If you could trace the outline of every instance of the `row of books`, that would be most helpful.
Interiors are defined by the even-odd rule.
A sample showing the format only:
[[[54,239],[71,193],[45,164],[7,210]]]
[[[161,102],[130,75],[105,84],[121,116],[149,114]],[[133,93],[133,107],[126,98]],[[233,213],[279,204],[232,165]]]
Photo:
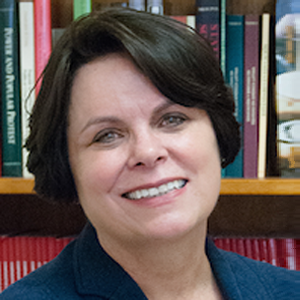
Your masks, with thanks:
[[[274,84],[276,71],[274,67],[275,57],[274,47],[275,42],[274,21],[270,14],[256,15],[226,15],[226,0],[195,0],[195,14],[187,16],[171,16],[176,19],[187,24],[209,39],[227,82],[232,88],[236,104],[236,116],[241,125],[242,147],[234,162],[223,171],[222,177],[263,178],[267,175],[278,173],[266,174],[268,159],[272,158],[276,165],[276,147],[279,151],[280,169],[289,169],[281,172],[282,176],[291,177],[300,177],[300,119],[299,98],[296,83],[291,86],[291,82],[299,80],[300,72],[289,72],[288,76],[277,76],[281,90],[278,102],[278,113],[278,147],[275,142],[268,144],[276,135],[276,124],[270,124],[277,121],[268,119],[271,110],[275,108]],[[41,75],[51,52],[53,33],[61,33],[63,30],[51,29],[51,0],[3,0],[0,4],[0,28],[3,36],[0,40],[0,56],[2,112],[2,154],[2,176],[17,177],[31,177],[25,166],[27,151],[22,147],[28,135],[28,117],[39,88],[35,83]],[[125,2],[115,2],[119,5],[160,14],[164,13],[164,1],[138,1],[130,0]],[[294,30],[286,43],[282,41],[284,34],[276,35],[280,43],[280,55],[275,54],[283,74],[286,69],[282,48],[289,49],[289,57],[297,56],[294,39],[298,32]],[[92,0],[73,0],[73,18],[77,17],[92,10]],[[287,9],[296,0],[284,1],[278,0],[276,22],[278,30],[283,17],[290,14]],[[292,95],[285,96],[282,85],[288,86],[284,90],[294,91]],[[294,70],[298,64],[293,62],[288,64],[289,70]],[[300,11],[300,4],[292,11]],[[300,19],[298,14],[298,19],[294,17],[294,24]]]
[[[177,19],[192,26],[201,34],[209,39],[212,47],[220,61],[220,65],[228,85],[232,88],[236,106],[236,118],[241,125],[242,147],[234,162],[224,170],[222,176],[226,178],[263,178],[269,175],[279,175],[283,177],[300,177],[300,87],[298,83],[300,79],[300,25],[300,2],[296,0],[278,0],[276,4],[276,17],[264,12],[262,15],[226,15],[226,1],[216,0],[196,0],[197,11],[195,16],[176,16]]]
[[[4,0],[0,2],[0,27],[1,33],[0,42],[1,100],[1,112],[2,116],[1,131],[2,135],[1,144],[2,166],[2,176],[15,177],[31,177],[25,166],[27,151],[22,147],[28,135],[28,127],[29,115],[39,89],[38,79],[41,75],[49,57],[52,49],[51,24],[51,1],[47,0],[27,0],[23,1],[9,0]]]
[[[56,257],[61,251],[73,238],[35,237],[0,237],[0,292],[8,286]],[[234,252],[253,259],[266,262],[276,266],[282,267],[293,270],[300,270],[300,240],[294,239],[272,239],[224,238],[214,238],[214,242],[218,248]]]

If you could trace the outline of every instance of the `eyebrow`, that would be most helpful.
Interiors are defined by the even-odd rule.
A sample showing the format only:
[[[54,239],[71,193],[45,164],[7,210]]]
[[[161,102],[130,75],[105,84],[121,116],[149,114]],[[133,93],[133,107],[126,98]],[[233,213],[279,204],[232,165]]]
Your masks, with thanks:
[[[121,119],[115,116],[99,116],[89,120],[86,125],[82,128],[81,133],[85,131],[90,126],[102,123],[121,123],[122,121]],[[171,107],[179,104],[169,101],[166,102],[159,105],[153,110],[152,115],[156,115],[159,114],[170,107]]]
[[[86,125],[82,128],[81,133],[85,131],[90,126],[102,123],[118,123],[122,121],[118,118],[114,116],[98,116],[100,117],[96,117],[89,120]]]

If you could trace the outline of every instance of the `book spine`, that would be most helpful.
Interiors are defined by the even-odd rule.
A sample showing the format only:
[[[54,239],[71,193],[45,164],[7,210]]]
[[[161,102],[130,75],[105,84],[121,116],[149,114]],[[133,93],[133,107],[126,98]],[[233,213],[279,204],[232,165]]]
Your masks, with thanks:
[[[261,28],[261,34],[260,67],[260,84],[259,107],[259,132],[258,139],[259,137],[258,148],[258,173],[257,177],[261,179],[261,178],[265,178],[266,172],[267,141],[267,119],[268,114],[269,82],[269,56],[270,48],[269,50],[270,40],[270,14],[265,13],[262,15]]]
[[[194,15],[187,15],[186,24],[192,28],[196,30],[196,16]]]
[[[22,177],[21,139],[21,127],[20,104],[19,68],[18,29],[18,17],[16,4],[14,0],[4,0],[0,2],[0,32],[1,36],[0,41],[0,61],[1,79],[2,101],[2,176],[17,177]]]
[[[74,20],[77,19],[77,18],[89,13],[92,11],[92,1],[90,0],[73,0],[73,18]]]
[[[220,0],[220,66],[223,73],[224,78],[225,77],[226,71],[226,0]]]
[[[261,260],[260,253],[259,243],[259,239],[254,238],[253,240],[252,238],[252,253],[253,257],[251,257],[255,260],[259,261]]]
[[[237,120],[241,126],[241,137],[243,134],[243,102],[244,62],[244,16],[240,15],[227,15],[227,27],[226,62],[226,78],[228,83],[231,87],[233,91],[234,98],[235,104],[235,116]],[[226,177],[243,177],[243,144],[233,163],[226,167]]]
[[[158,14],[163,15],[164,13],[164,5],[163,0],[147,0],[147,11],[154,14]]]
[[[146,10],[145,1],[146,0],[129,0],[128,6],[133,9],[141,11],[145,11]]]
[[[245,15],[245,24],[244,69],[244,143],[244,178],[257,178],[257,163],[258,141],[258,116],[259,94],[259,15]]]
[[[277,252],[277,250],[276,239],[272,238],[269,238],[267,241],[268,252],[269,258],[269,263],[275,266],[278,266],[277,257],[278,257]]]
[[[293,0],[288,1],[278,0],[276,4],[275,46],[276,52],[276,90],[277,94],[276,101],[277,131],[277,159],[280,176],[286,178],[300,178],[300,138],[299,134],[300,128],[300,40],[300,6],[299,1]]]
[[[52,44],[51,29],[51,0],[34,0],[34,29],[35,37],[34,35],[35,47],[35,77],[38,82],[36,86],[36,95],[38,94],[40,87],[41,82],[39,79],[41,78],[44,69],[47,63],[51,53],[52,47],[51,42]]]
[[[33,91],[35,82],[35,74],[34,41],[34,11],[33,0],[19,1],[19,28],[20,36],[19,34],[20,46],[20,80],[21,100],[22,140],[22,144],[24,145],[29,134],[29,115],[32,109],[35,99],[35,95]],[[24,146],[22,149],[22,173],[24,178],[32,178],[33,176],[28,170],[26,166],[28,152]]]
[[[226,32],[226,25],[227,11],[226,7],[227,3],[227,0],[220,0],[220,29],[219,27],[220,33],[220,49],[219,53],[220,57],[220,67],[222,72],[225,79],[226,80]],[[223,168],[221,171],[221,176],[222,178],[226,177],[226,170]]]
[[[212,47],[215,54],[218,59],[220,54],[219,51],[220,46],[219,33],[220,22],[219,5],[219,0],[196,0],[196,27],[198,32],[207,39],[208,39]]]
[[[252,243],[252,239],[250,238],[245,238],[244,244],[245,248],[245,256],[249,258],[253,259],[253,254]]]

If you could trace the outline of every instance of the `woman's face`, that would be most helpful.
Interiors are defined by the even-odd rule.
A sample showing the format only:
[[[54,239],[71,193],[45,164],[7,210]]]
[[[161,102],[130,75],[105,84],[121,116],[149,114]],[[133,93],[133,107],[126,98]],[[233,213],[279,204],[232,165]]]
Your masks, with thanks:
[[[96,229],[99,237],[118,240],[173,238],[185,234],[198,227],[205,229],[207,219],[214,207],[218,197],[220,185],[220,159],[216,138],[209,118],[205,111],[194,108],[187,108],[170,102],[144,77],[126,57],[118,54],[112,54],[93,61],[81,67],[75,77],[71,93],[71,101],[69,113],[68,142],[70,163],[80,202],[87,216]]]

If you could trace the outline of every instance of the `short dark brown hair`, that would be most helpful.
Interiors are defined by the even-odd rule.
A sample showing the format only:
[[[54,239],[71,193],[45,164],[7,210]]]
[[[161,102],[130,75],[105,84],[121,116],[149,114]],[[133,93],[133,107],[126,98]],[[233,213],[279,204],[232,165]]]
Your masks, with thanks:
[[[28,168],[35,176],[35,189],[38,194],[49,199],[70,202],[77,200],[77,193],[69,163],[67,140],[67,121],[72,83],[77,70],[86,63],[98,57],[117,52],[126,53],[141,72],[146,75],[161,93],[175,103],[188,107],[196,107],[207,112],[212,122],[217,139],[222,160],[222,167],[226,166],[233,161],[240,148],[240,138],[239,125],[234,116],[234,102],[231,90],[225,83],[217,61],[208,42],[192,29],[168,17],[162,16],[126,9],[110,9],[110,10],[94,12],[70,24],[54,49],[44,72],[40,91],[35,103],[30,120],[30,126],[31,132],[26,144],[29,151]]]

